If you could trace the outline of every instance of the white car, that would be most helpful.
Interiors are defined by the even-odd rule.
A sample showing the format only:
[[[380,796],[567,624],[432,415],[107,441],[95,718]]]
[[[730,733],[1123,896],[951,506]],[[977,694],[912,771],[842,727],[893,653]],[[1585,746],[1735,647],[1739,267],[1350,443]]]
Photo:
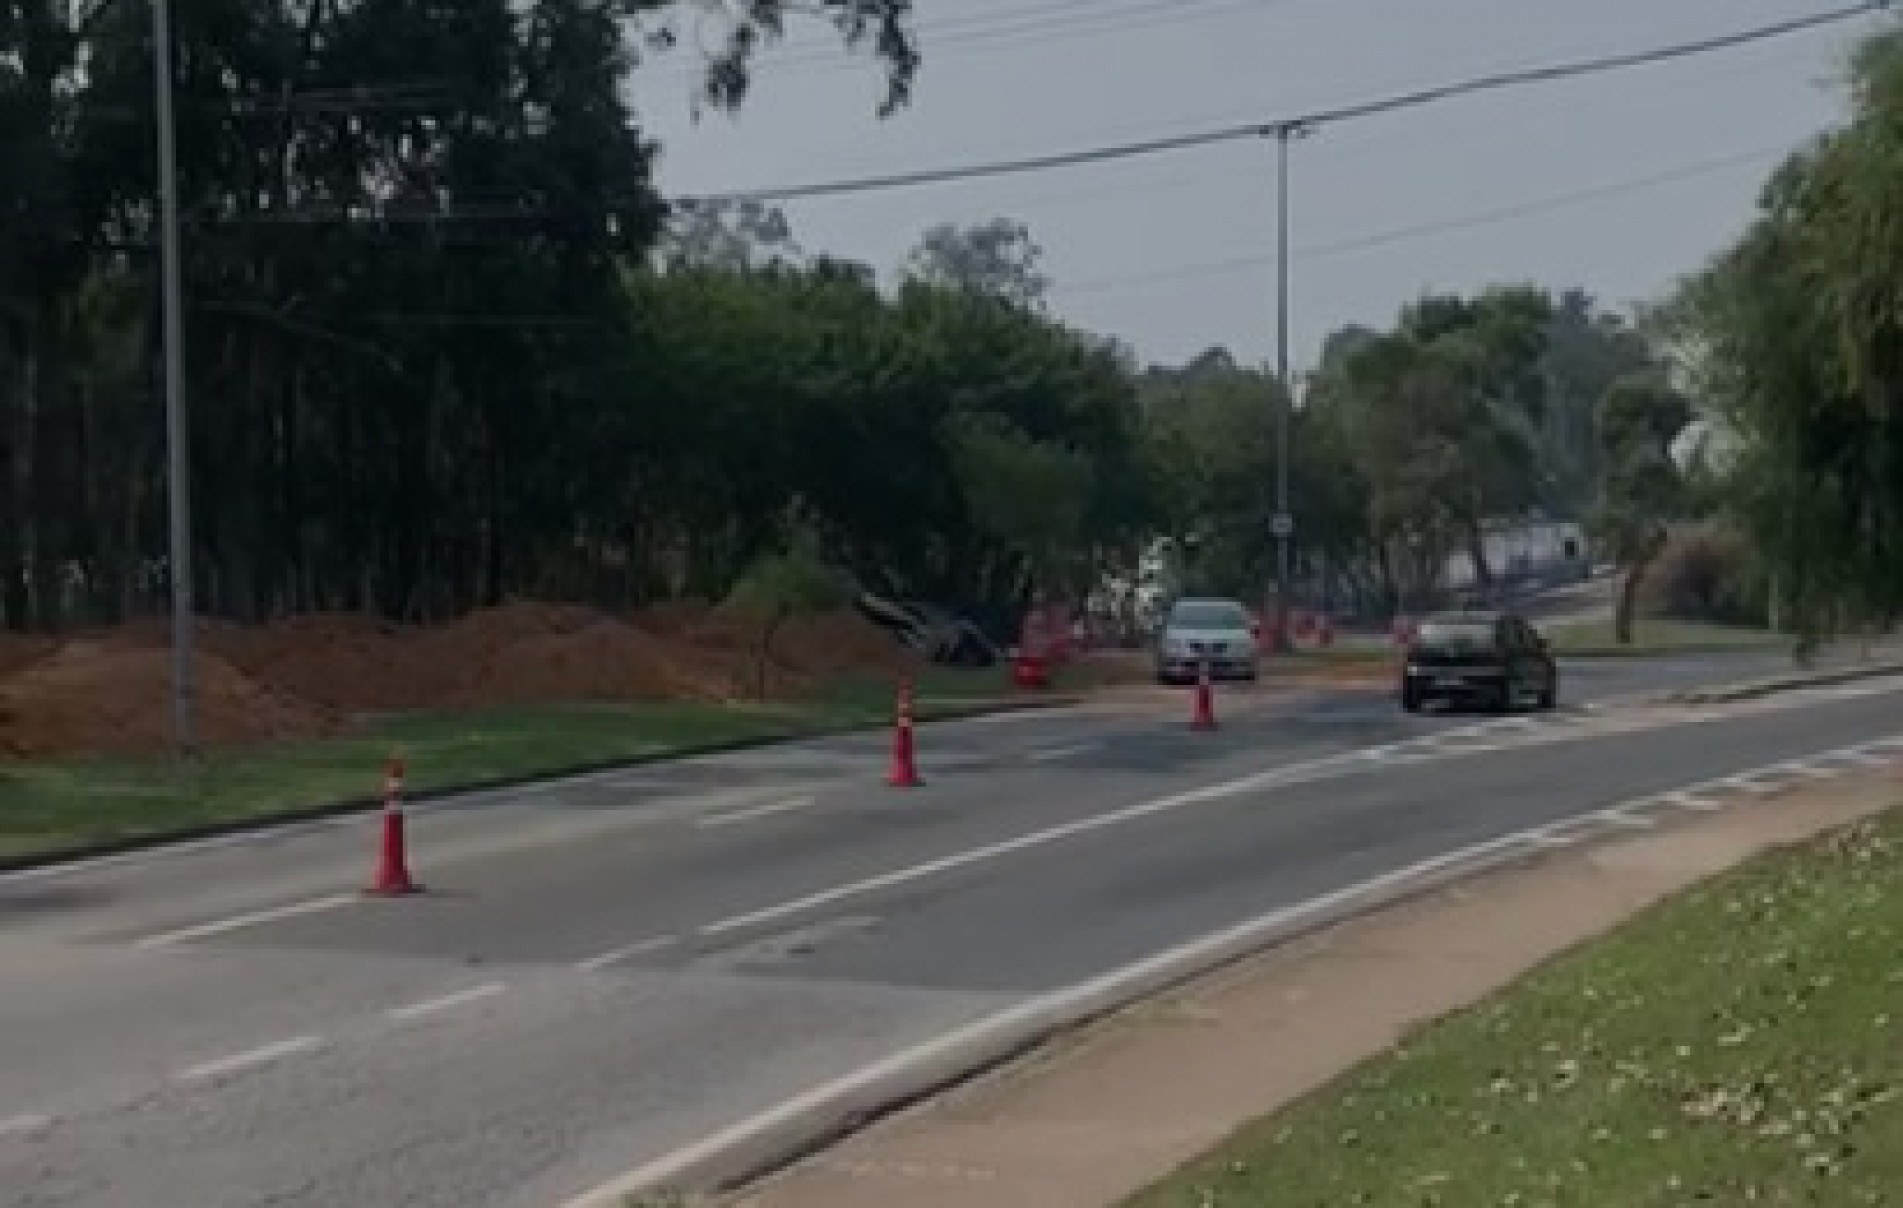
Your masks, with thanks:
[[[1259,645],[1253,618],[1246,607],[1233,599],[1187,598],[1176,601],[1167,614],[1159,632],[1155,675],[1160,684],[1194,682],[1201,666],[1207,664],[1211,679],[1256,681],[1259,669]]]

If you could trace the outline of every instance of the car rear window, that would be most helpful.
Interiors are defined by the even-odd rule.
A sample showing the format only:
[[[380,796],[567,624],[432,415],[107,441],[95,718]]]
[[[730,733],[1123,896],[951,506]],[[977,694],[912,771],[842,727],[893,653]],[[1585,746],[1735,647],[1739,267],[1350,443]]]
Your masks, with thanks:
[[[1178,603],[1171,611],[1169,622],[1171,626],[1192,629],[1243,629],[1248,627],[1249,620],[1246,611],[1240,606],[1232,603],[1195,601]]]
[[[1429,621],[1422,625],[1418,637],[1419,644],[1431,648],[1466,649],[1492,646],[1497,640],[1492,622],[1480,621]]]

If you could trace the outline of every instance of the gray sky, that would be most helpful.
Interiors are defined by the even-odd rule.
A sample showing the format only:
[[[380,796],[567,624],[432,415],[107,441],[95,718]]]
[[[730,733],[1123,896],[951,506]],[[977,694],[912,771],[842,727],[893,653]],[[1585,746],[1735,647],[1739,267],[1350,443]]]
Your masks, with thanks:
[[[1082,148],[1283,116],[1475,75],[1708,37],[1817,11],[1822,0],[1080,0],[917,0],[924,64],[912,106],[881,122],[873,113],[882,88],[877,70],[806,27],[762,58],[749,101],[739,115],[690,117],[688,62],[678,53],[642,68],[634,87],[643,122],[664,147],[659,184],[669,194],[766,188]],[[1749,219],[1758,188],[1781,154],[1842,117],[1842,69],[1860,26],[1850,25],[1675,63],[1455,101],[1325,129],[1293,149],[1291,360],[1306,369],[1326,333],[1348,322],[1383,324],[1423,289],[1469,290],[1503,279],[1587,287],[1611,306],[1652,298],[1733,238]],[[1272,357],[1274,324],[1273,145],[1242,141],[1134,161],[797,203],[786,208],[801,245],[894,270],[926,226],[1006,215],[1025,221],[1045,248],[1054,308],[1071,323],[1126,339],[1146,360],[1179,361],[1220,342],[1248,360]]]

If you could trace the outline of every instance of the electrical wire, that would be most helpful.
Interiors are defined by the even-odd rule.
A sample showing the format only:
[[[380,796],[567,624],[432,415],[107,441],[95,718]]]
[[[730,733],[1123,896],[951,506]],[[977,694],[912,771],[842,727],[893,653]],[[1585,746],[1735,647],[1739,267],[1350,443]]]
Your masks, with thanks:
[[[1863,18],[1892,10],[1892,0],[1867,1],[1726,34],[1640,51],[1471,77],[1455,82],[1278,119],[1241,124],[1178,135],[1037,156],[783,187],[700,194],[680,200],[703,204],[803,200],[1045,171],[1159,154],[1246,139],[1283,137],[1338,123],[1377,116],[1483,93],[1625,70],[1714,53]]]
[[[1291,253],[1290,261],[1307,261],[1356,254],[1422,238],[1485,227],[1714,174],[1774,160],[1791,153],[1790,142],[1709,158],[1666,170],[1541,197],[1456,218],[1406,225],[1343,240],[1298,248]],[[1275,263],[1275,255],[1237,256],[1146,273],[1054,284],[1052,292],[1064,295],[1096,293],[1258,268]]]

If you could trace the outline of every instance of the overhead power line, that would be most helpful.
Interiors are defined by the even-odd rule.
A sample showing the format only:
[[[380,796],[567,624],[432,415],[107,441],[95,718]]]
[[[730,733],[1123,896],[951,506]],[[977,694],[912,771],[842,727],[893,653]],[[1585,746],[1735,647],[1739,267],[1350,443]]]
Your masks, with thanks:
[[[1238,124],[1185,134],[1030,157],[783,187],[702,194],[680,199],[703,204],[755,201],[790,201],[1046,171],[1140,157],[1234,141],[1275,137],[1290,130],[1307,130],[1340,122],[1371,117],[1499,90],[1603,74],[1719,52],[1873,16],[1891,10],[1892,0],[1866,1],[1727,34],[1645,50],[1472,77],[1455,82],[1283,118]]]
[[[1705,159],[1673,168],[1545,196],[1458,217],[1405,225],[1354,237],[1294,249],[1291,260],[1311,260],[1358,253],[1428,237],[1491,226],[1521,218],[1543,214],[1773,160],[1790,152],[1790,144],[1781,144]],[[1244,255],[1142,273],[1054,284],[1053,291],[1063,295],[1087,294],[1264,267],[1276,263],[1275,255]]]

